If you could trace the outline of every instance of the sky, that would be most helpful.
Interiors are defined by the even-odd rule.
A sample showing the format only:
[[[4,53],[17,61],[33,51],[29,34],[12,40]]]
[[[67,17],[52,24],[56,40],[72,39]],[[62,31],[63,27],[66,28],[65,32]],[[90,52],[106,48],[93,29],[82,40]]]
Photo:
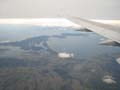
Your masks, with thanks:
[[[0,0],[0,18],[55,18],[64,17],[75,16],[88,19],[120,19],[120,0]]]

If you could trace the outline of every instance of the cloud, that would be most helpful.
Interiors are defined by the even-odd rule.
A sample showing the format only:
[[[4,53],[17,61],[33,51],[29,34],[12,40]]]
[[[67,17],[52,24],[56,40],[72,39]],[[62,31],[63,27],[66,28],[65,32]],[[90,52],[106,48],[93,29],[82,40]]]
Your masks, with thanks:
[[[74,54],[72,53],[60,52],[62,53],[58,53],[58,57],[60,58],[64,58],[62,59],[67,58],[73,58],[74,56]]]
[[[71,26],[76,27],[80,27],[78,25],[64,18],[31,18],[33,19],[28,18],[30,19],[26,18],[19,19],[17,18],[13,18],[11,19],[0,19],[0,24],[27,24],[41,26],[60,26],[67,27]]]
[[[108,75],[107,75],[103,77],[103,82],[107,83],[108,84],[115,84],[116,82],[112,76]]]
[[[116,63],[120,64],[120,58],[119,58],[115,60],[118,62]]]
[[[0,41],[0,43],[9,43],[11,41],[6,40],[8,41]]]

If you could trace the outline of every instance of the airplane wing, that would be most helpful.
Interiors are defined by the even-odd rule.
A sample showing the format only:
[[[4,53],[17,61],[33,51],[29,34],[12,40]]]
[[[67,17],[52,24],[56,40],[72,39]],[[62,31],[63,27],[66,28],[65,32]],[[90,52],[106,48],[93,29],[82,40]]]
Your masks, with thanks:
[[[97,22],[90,20],[82,19],[78,17],[73,17],[69,19],[74,22],[75,22],[75,23],[80,25],[85,28],[94,32],[107,38],[113,41],[118,43],[119,45],[120,43],[120,27],[119,27],[112,25],[103,23]]]

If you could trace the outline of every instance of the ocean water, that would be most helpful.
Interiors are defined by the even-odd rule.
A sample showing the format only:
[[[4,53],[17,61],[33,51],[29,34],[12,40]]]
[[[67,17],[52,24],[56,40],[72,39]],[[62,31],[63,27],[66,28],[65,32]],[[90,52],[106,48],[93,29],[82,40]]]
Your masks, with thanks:
[[[114,46],[100,45],[99,43],[104,40],[106,40],[107,39],[103,37],[98,35],[93,32],[86,32],[76,31],[76,29],[69,27],[55,27],[43,26],[21,25],[8,25],[4,24],[6,25],[0,25],[0,90],[119,90],[120,88],[120,64],[116,61],[118,60],[116,59],[120,57],[120,47],[118,46]]]

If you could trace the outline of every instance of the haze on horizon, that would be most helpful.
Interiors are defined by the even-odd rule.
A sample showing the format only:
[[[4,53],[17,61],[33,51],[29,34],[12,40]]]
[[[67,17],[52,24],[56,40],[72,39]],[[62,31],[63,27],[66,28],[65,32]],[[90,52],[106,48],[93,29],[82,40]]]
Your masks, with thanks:
[[[83,18],[96,19],[120,19],[120,12],[119,14],[120,8],[120,1],[118,0],[0,0],[0,18],[53,18],[60,17],[65,15],[66,16],[70,15],[71,16],[78,16]]]

